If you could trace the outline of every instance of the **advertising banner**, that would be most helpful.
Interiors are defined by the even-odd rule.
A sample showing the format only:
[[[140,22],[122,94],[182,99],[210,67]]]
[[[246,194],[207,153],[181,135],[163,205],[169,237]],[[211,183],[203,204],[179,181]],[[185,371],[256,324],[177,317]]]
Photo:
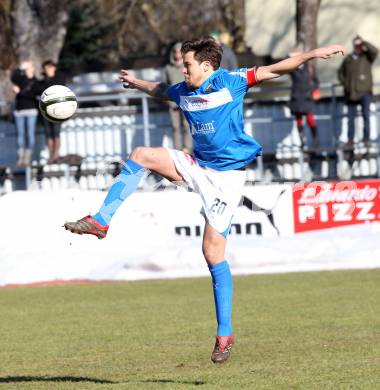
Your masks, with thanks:
[[[240,204],[232,221],[230,235],[245,238],[258,236],[267,237],[290,236],[297,233],[375,221],[380,221],[380,180],[367,180],[363,181],[315,182],[309,183],[258,185],[245,186]],[[142,224],[147,228],[143,221],[145,216],[149,216],[152,228],[156,228],[155,236],[190,238],[203,237],[204,219],[200,212],[202,207],[201,199],[197,194],[180,190],[167,189],[163,191],[159,191],[139,193],[126,207],[129,219],[137,218],[134,224],[135,228]]]
[[[292,185],[255,185],[245,187],[241,201],[232,221],[230,235],[244,237],[263,236],[267,237],[286,236],[294,234],[292,202]],[[146,215],[152,215],[155,224],[160,227],[161,234],[165,231],[168,236],[181,237],[202,237],[205,221],[200,212],[202,207],[201,199],[198,195],[180,190],[169,190],[150,193],[143,193],[134,199],[133,205],[139,205],[138,209]]]
[[[368,180],[364,181],[319,182],[307,184],[294,184],[293,191],[294,229],[296,233],[308,231],[376,221],[380,221],[380,180]]]

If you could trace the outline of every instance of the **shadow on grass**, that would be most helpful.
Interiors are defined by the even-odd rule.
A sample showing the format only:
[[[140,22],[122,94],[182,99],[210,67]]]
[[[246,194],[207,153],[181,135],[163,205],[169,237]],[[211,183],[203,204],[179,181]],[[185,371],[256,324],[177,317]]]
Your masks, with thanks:
[[[59,383],[70,382],[72,383],[87,382],[99,384],[110,384],[125,383],[129,383],[129,381],[125,382],[115,382],[113,381],[94,378],[85,377],[67,376],[8,376],[6,377],[0,377],[0,384],[6,383],[37,382],[55,382]],[[196,386],[204,385],[206,382],[198,380],[191,381],[185,380],[163,379],[149,379],[145,380],[130,381],[136,383],[163,383],[161,384],[169,383],[186,384]]]
[[[0,384],[5,383],[31,382],[88,382],[100,384],[112,384],[117,383],[108,380],[104,380],[95,378],[84,377],[68,376],[10,376],[6,377],[0,377]]]
[[[188,384],[198,386],[198,385],[202,385],[206,384],[206,382],[197,380],[195,381],[178,380],[166,379],[149,379],[147,380],[139,381],[139,383],[169,383]]]

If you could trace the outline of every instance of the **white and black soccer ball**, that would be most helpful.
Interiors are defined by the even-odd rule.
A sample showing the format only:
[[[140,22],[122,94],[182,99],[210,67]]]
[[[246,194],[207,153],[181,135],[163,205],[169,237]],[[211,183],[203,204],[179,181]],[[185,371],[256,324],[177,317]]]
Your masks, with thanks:
[[[61,85],[53,85],[44,90],[40,98],[39,105],[40,111],[44,118],[51,122],[60,123],[68,119],[73,116],[76,111],[77,107],[77,100],[76,96],[73,91],[69,88],[65,86]]]

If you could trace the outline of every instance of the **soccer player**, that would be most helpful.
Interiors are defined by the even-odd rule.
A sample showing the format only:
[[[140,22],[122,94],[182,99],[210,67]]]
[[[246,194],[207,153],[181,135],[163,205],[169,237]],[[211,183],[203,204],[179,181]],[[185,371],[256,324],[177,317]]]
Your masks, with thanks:
[[[184,62],[184,82],[170,86],[159,82],[151,82],[135,78],[128,70],[120,70],[120,79],[128,88],[135,88],[159,99],[174,101],[183,112],[189,124],[193,140],[193,155],[162,147],[137,147],[130,155],[121,172],[110,189],[99,211],[94,215],[85,217],[75,222],[66,222],[64,227],[74,233],[96,235],[99,239],[106,237],[111,219],[124,200],[135,191],[146,170],[150,170],[178,184],[184,184],[200,195],[203,206],[202,211],[205,221],[202,250],[211,274],[217,321],[217,334],[215,346],[210,359],[215,363],[224,363],[229,357],[233,342],[231,318],[232,306],[232,278],[229,265],[225,258],[226,239],[230,229],[232,217],[241,198],[245,181],[245,167],[260,155],[262,148],[253,138],[245,133],[243,118],[243,99],[249,88],[260,82],[278,77],[294,70],[309,60],[320,58],[329,58],[339,53],[344,54],[344,48],[339,45],[333,45],[309,51],[268,66],[236,69],[231,71],[219,68],[222,54],[221,46],[211,37],[184,41],[181,50]]]

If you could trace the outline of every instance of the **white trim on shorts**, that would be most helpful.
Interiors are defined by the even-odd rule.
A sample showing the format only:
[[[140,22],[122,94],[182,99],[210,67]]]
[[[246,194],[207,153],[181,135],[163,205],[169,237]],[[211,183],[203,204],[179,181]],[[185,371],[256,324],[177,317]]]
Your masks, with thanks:
[[[228,235],[234,213],[241,199],[246,178],[246,174],[245,170],[218,171],[207,167],[201,167],[193,156],[184,152],[168,148],[169,153],[173,160],[176,168],[184,180],[189,189],[199,194],[202,201],[202,208],[201,213],[209,224],[224,236]]]

